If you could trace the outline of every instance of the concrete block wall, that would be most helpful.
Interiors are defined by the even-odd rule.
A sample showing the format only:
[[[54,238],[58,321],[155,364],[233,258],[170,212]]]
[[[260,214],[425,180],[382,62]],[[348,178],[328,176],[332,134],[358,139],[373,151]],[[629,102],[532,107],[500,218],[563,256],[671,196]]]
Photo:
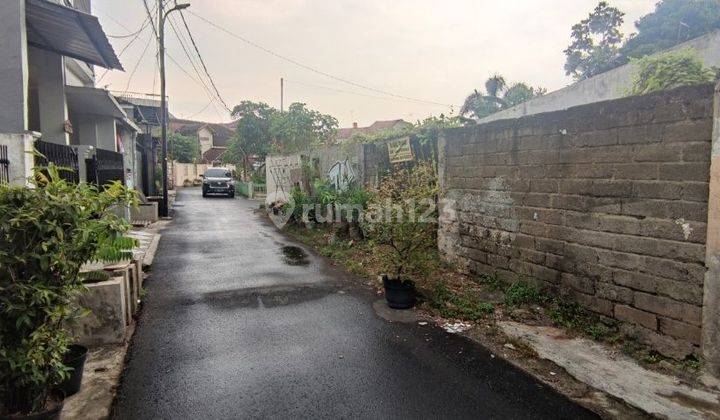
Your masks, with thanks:
[[[564,293],[594,312],[623,321],[626,330],[665,354],[677,358],[699,353],[701,338],[711,144],[713,129],[713,86],[701,86],[580,106],[566,110],[447,131],[440,143],[440,179],[444,197],[450,200],[440,219],[439,246],[444,256],[469,273],[494,273],[507,278],[527,277],[558,293]]]

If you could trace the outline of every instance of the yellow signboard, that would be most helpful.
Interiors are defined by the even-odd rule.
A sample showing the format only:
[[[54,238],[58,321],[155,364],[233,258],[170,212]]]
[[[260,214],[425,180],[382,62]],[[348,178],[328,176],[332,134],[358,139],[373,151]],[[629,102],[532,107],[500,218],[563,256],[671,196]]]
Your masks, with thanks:
[[[387,143],[389,158],[390,163],[398,163],[402,162],[411,161],[414,159],[412,152],[410,141],[409,137],[399,139],[390,141]]]

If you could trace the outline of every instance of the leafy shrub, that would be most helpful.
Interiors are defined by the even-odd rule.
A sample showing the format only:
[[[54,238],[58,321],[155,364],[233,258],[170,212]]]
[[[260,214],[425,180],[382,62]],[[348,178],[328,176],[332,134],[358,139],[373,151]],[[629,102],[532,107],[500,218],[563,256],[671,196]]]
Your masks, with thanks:
[[[673,89],[677,87],[710,83],[716,79],[716,71],[704,66],[697,54],[689,50],[682,51],[654,56],[649,56],[633,61],[639,69],[632,86],[630,93],[634,95],[639,95],[653,92]]]
[[[436,203],[438,190],[437,179],[433,167],[428,163],[422,163],[410,169],[405,169],[384,178],[377,190],[370,193],[368,204],[368,212],[363,223],[363,229],[366,237],[378,244],[388,247],[391,252],[394,272],[387,274],[405,281],[409,273],[425,271],[430,260],[429,253],[436,245],[437,212]]]
[[[368,193],[363,187],[352,186],[343,191],[338,191],[326,180],[317,179],[313,182],[312,195],[297,187],[293,188],[291,196],[294,206],[292,220],[299,225],[303,224],[303,213],[307,212],[308,220],[325,220],[329,222],[336,222],[339,215],[341,223],[349,220],[357,221],[366,207],[369,197]],[[318,209],[324,214],[315,214]],[[309,210],[304,209],[309,206]]]
[[[490,303],[484,302],[473,296],[466,294],[458,294],[450,290],[444,283],[440,282],[436,286],[433,293],[431,301],[431,306],[439,311],[440,315],[446,318],[455,318],[476,321],[486,317],[494,312],[494,306]]]
[[[36,172],[35,189],[0,184],[0,413],[8,413],[38,411],[45,407],[50,389],[68,376],[68,368],[61,363],[71,338],[65,328],[66,323],[81,312],[76,306],[75,297],[84,290],[83,276],[78,273],[84,263],[92,260],[115,261],[131,257],[129,250],[135,245],[135,241],[122,235],[130,226],[112,213],[112,207],[119,204],[134,203],[134,194],[118,183],[110,185],[102,191],[88,185],[67,183],[58,176],[58,169],[52,166]]]
[[[505,304],[509,306],[518,306],[520,305],[539,302],[541,298],[541,294],[535,286],[523,280],[519,280],[508,287],[505,291]]]

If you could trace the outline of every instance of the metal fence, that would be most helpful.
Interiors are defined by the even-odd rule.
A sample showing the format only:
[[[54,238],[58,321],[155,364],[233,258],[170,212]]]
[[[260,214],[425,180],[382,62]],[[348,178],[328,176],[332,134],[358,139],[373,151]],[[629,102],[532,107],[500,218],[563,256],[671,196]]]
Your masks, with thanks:
[[[34,159],[37,167],[46,167],[52,163],[59,168],[59,177],[67,181],[75,183],[79,183],[79,172],[78,155],[76,150],[70,146],[42,141],[40,140],[35,142],[35,149],[41,154]]]
[[[0,145],[0,183],[8,183],[10,180],[9,167],[10,163],[8,153],[8,145]]]
[[[91,159],[86,159],[87,177],[87,182],[95,184],[101,187],[116,181],[118,181],[124,184],[125,180],[124,169],[124,159],[123,154],[103,149],[96,149],[95,155]]]
[[[261,184],[253,183],[253,190],[254,196],[259,195],[265,195],[267,191],[266,186],[266,184]]]

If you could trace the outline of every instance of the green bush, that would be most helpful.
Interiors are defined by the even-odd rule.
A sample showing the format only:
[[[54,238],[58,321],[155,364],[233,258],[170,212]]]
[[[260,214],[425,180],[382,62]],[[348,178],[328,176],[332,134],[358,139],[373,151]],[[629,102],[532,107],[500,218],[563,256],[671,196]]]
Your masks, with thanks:
[[[115,205],[135,202],[134,194],[119,184],[112,184],[102,191],[85,184],[75,185],[59,178],[57,168],[52,166],[37,172],[34,189],[0,184],[0,413],[28,412],[41,410],[45,407],[50,390],[67,376],[69,370],[61,363],[71,339],[66,329],[67,323],[81,313],[74,298],[84,290],[83,278],[78,272],[84,263],[92,260],[115,261],[131,257],[129,250],[135,245],[135,241],[122,235],[130,226],[113,214],[112,209]]]
[[[291,198],[294,205],[292,220],[298,225],[303,225],[303,215],[306,205],[310,207],[307,215],[309,220],[315,221],[317,215],[331,222],[336,221],[336,211],[340,211],[341,223],[350,220],[357,221],[361,215],[360,213],[366,208],[369,197],[368,193],[364,188],[357,186],[352,186],[343,191],[338,191],[327,180],[316,179],[312,185],[312,195],[295,186],[291,192]],[[324,214],[316,215],[316,209],[321,211]]]
[[[697,54],[690,50],[678,51],[657,56],[649,56],[633,61],[639,69],[635,77],[630,93],[635,96],[653,92],[673,89],[678,87],[710,83],[716,79],[716,71],[704,66]]]
[[[539,302],[541,298],[541,294],[535,286],[524,280],[519,280],[508,287],[505,291],[505,304],[508,306],[516,306]]]
[[[474,321],[484,318],[494,312],[494,306],[490,303],[482,301],[476,297],[468,294],[458,294],[450,290],[444,283],[441,282],[436,285],[430,302],[431,306],[439,311],[440,315],[446,318],[455,318]]]
[[[410,169],[404,169],[384,178],[377,190],[369,194],[367,214],[363,221],[363,230],[366,237],[378,244],[386,246],[392,251],[391,258],[394,272],[386,274],[404,281],[409,280],[409,274],[425,271],[430,261],[429,253],[436,247],[437,215],[436,201],[438,192],[437,179],[433,166],[428,163],[422,163]]]

